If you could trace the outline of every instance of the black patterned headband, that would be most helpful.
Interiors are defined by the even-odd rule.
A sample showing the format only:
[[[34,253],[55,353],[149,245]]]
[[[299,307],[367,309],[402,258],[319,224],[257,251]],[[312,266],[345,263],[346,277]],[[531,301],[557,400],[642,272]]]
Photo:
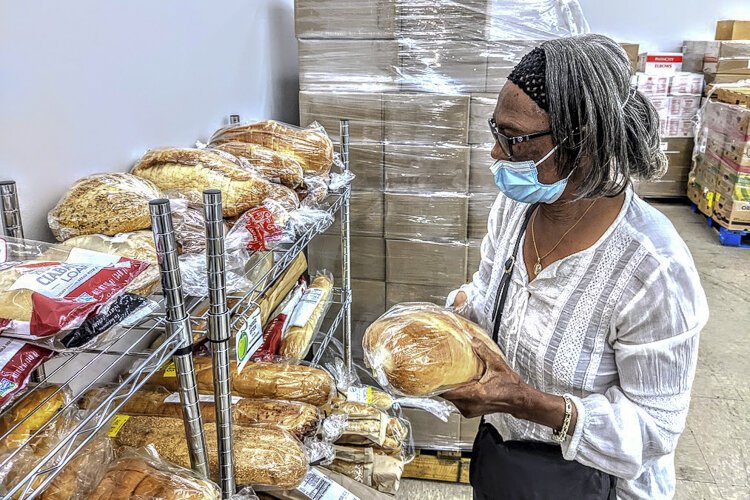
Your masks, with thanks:
[[[512,82],[520,88],[542,109],[546,112],[548,111],[548,105],[546,89],[546,57],[543,49],[538,47],[526,54],[514,68],[507,79]]]

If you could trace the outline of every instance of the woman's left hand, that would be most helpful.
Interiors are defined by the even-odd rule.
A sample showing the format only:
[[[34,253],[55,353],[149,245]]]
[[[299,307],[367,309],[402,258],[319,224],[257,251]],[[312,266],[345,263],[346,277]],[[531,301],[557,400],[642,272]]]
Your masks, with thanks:
[[[472,337],[472,347],[475,353],[485,363],[485,371],[482,377],[477,381],[442,394],[442,397],[452,402],[466,418],[470,418],[498,412],[512,413],[523,401],[526,385],[521,379],[508,365],[499,350],[490,345],[491,340]]]

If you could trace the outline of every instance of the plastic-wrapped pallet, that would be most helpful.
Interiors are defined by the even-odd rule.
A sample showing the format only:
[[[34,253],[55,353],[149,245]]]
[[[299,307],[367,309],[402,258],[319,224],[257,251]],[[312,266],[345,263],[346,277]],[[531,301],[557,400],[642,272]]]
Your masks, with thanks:
[[[712,216],[714,221],[727,228],[746,230],[750,229],[750,109],[732,104],[711,101],[706,104],[699,116],[700,120],[695,142],[694,163],[688,182],[688,196],[704,214]]]
[[[465,281],[476,270],[469,267],[470,238],[474,243],[472,266],[478,260],[478,242],[486,231],[486,220],[497,193],[490,167],[493,139],[486,121],[494,111],[497,95],[515,64],[543,40],[585,32],[589,29],[576,1],[544,0],[375,0],[295,0],[300,74],[300,121],[303,126],[317,121],[335,142],[339,142],[339,119],[350,119],[350,169],[356,174],[351,204],[352,270],[355,337],[389,305],[399,301],[443,302],[448,291]],[[339,281],[340,224],[337,220],[325,235],[313,241],[309,247],[310,269],[329,269]]]

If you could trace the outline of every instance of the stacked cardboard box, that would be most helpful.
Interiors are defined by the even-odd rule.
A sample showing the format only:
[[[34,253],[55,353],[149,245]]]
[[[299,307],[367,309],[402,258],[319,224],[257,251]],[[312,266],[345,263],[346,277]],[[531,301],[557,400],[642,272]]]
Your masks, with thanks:
[[[718,223],[730,229],[750,229],[750,111],[747,107],[711,101],[706,107],[697,139],[698,145],[695,166],[690,175],[688,190],[688,196],[704,214],[711,216]]]
[[[475,270],[468,265],[469,247],[485,234],[487,217],[497,193],[489,168],[493,140],[486,120],[492,115],[497,95],[520,58],[543,39],[568,34],[568,20],[549,18],[542,1],[532,6],[517,5],[511,12],[498,0],[472,0],[461,2],[449,0],[357,0],[349,3],[332,0],[296,0],[296,24],[299,47],[300,87],[300,122],[306,125],[316,120],[338,141],[338,119],[350,119],[351,163],[355,176],[352,206],[354,320],[358,334],[388,306],[404,301],[428,301],[443,304],[448,292],[466,281]],[[329,267],[335,263],[338,227],[335,223],[328,236],[315,241],[309,250],[313,267]],[[360,296],[371,302],[367,307],[356,306]]]
[[[487,217],[498,191],[490,173],[492,138],[487,121],[493,112],[497,95],[515,64],[541,40],[568,35],[579,27],[567,17],[556,18],[557,1],[513,2],[491,0],[295,0],[300,74],[300,122],[305,125],[317,120],[336,141],[340,117],[350,119],[350,159],[354,175],[352,206],[353,345],[355,358],[360,356],[361,336],[368,325],[394,303],[424,301],[443,304],[448,293],[467,281],[478,267],[479,241],[486,232]],[[420,447],[458,448],[471,443],[477,427],[457,417],[446,424],[423,414],[425,421],[414,416],[413,429]],[[329,233],[311,243],[309,253],[311,268],[328,268],[338,273],[338,224],[334,224]]]
[[[683,54],[684,58],[683,71],[702,71],[708,84],[722,84],[733,83],[750,78],[750,21],[719,21],[717,25],[715,41],[685,41],[683,47]]]
[[[660,115],[660,133],[662,137],[661,146],[668,159],[668,169],[665,175],[659,180],[635,183],[636,192],[642,196],[659,197],[685,196],[688,176],[692,164],[693,140],[695,124],[694,119],[701,106],[703,83],[703,73],[675,72],[671,74],[665,71],[656,74],[638,73],[634,76],[635,86],[648,97]]]

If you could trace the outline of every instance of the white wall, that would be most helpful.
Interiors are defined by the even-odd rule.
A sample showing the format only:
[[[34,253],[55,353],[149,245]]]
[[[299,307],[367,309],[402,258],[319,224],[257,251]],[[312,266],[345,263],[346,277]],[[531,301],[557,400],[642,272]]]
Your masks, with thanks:
[[[245,119],[268,117],[297,122],[297,52],[294,34],[293,0],[130,0],[122,2],[94,0],[37,0],[33,2],[0,0],[0,178],[17,180],[27,238],[50,239],[45,215],[74,180],[91,173],[106,171],[126,171],[147,148],[159,146],[190,146],[223,124],[227,114],[238,113]]]
[[[641,43],[641,50],[680,51],[683,40],[714,40],[716,21],[726,19],[743,19],[750,20],[750,0],[578,0],[593,32],[605,34],[620,42]]]

